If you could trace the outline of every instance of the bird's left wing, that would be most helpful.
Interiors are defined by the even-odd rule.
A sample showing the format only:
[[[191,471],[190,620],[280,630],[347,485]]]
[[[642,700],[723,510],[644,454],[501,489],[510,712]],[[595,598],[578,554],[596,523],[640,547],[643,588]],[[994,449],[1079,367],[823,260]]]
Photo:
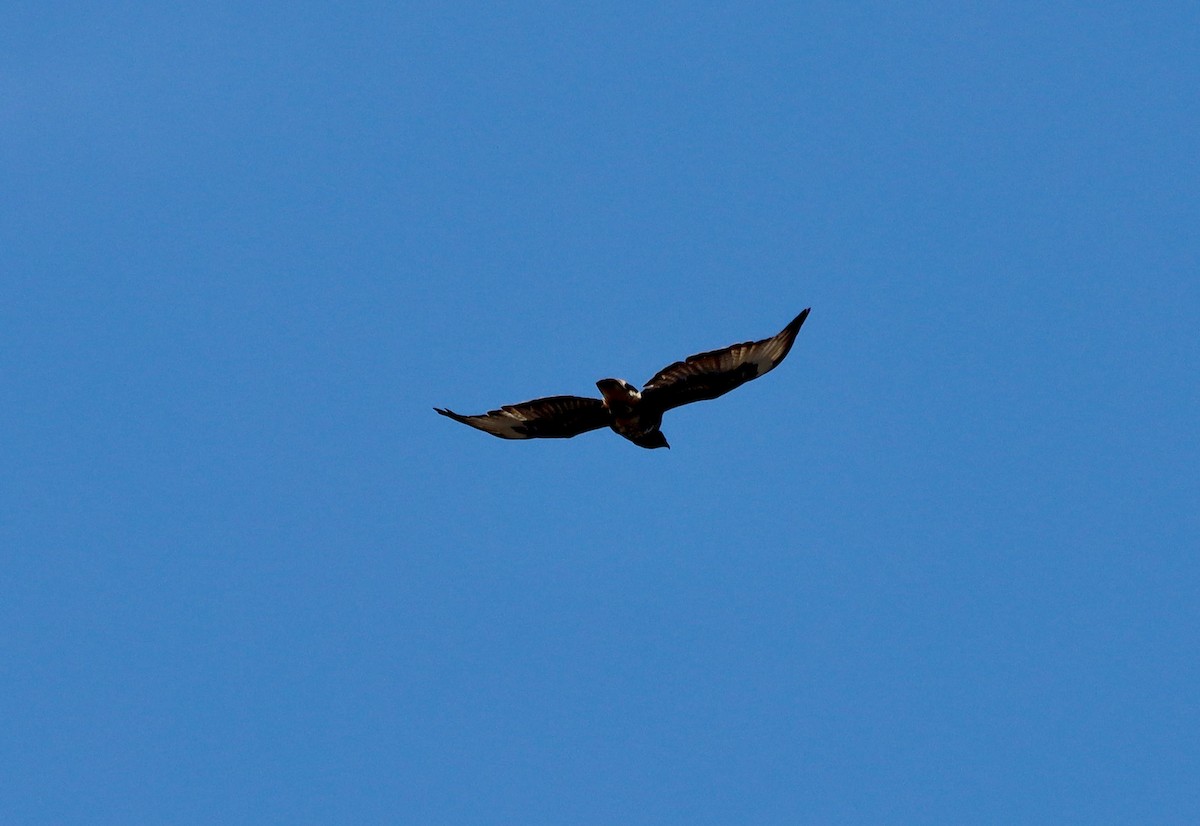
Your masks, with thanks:
[[[498,437],[508,439],[553,438],[570,438],[582,433],[609,425],[609,413],[600,399],[571,396],[553,396],[505,406],[481,415],[461,415],[446,409],[433,408],[440,414]]]
[[[803,311],[779,333],[772,337],[759,341],[741,343],[719,350],[697,354],[670,365],[657,373],[643,388],[642,397],[645,402],[665,411],[692,402],[716,398],[769,371],[779,364],[789,352],[799,331],[812,308]]]

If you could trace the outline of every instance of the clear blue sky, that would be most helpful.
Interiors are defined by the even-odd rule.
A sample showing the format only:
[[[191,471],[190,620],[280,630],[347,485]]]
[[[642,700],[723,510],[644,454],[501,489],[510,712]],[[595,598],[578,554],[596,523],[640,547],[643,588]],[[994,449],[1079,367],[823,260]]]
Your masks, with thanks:
[[[415,824],[1200,823],[1200,105],[1200,10],[1195,3],[527,3],[8,4],[0,12],[0,813],[3,823],[411,823]],[[805,306],[814,310],[784,365],[726,398],[668,415],[669,451],[644,451],[605,431],[566,441],[504,442],[434,415],[435,404],[470,413],[546,394],[589,394],[605,375],[640,382],[683,355],[774,333]]]

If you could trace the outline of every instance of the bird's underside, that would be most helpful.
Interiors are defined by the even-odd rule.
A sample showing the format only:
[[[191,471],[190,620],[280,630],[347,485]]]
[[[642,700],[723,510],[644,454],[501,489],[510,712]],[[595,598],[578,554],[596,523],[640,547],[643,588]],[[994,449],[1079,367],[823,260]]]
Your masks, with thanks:
[[[505,406],[479,415],[462,415],[443,408],[433,408],[440,414],[504,439],[570,438],[585,432],[606,427],[643,448],[670,447],[660,429],[663,414],[670,409],[701,400],[714,399],[773,369],[786,357],[811,308],[803,311],[777,335],[760,341],[737,344],[718,350],[697,354],[672,364],[656,373],[640,391],[624,380],[608,378],[597,382],[602,399],[576,396],[553,396]]]

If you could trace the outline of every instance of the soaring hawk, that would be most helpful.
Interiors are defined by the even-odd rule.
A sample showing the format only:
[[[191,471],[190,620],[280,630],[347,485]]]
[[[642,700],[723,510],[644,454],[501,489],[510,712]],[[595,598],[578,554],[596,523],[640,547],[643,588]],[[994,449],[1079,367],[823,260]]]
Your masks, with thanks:
[[[665,411],[688,403],[716,398],[773,369],[785,358],[809,313],[808,307],[775,336],[759,341],[736,344],[723,349],[694,355],[661,370],[639,391],[625,380],[608,378],[596,382],[603,399],[564,395],[542,398],[500,408],[481,415],[461,415],[446,409],[434,408],[439,414],[504,439],[567,438],[606,426],[640,447],[651,449],[670,446],[659,428]]]

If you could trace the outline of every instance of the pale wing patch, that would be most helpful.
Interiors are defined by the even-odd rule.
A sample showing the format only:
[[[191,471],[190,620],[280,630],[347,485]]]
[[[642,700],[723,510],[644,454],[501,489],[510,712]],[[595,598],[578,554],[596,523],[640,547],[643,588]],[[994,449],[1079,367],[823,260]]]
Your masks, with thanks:
[[[501,438],[510,439],[527,439],[532,436],[524,429],[524,422],[528,420],[522,416],[515,415],[507,409],[494,410],[482,415],[464,415],[440,408],[435,408],[437,413]]]
[[[519,412],[505,406],[496,414],[464,417],[468,423],[480,429],[502,438],[513,439],[525,439],[529,436],[520,430],[524,422],[528,421],[528,417],[522,416]]]
[[[783,336],[777,336],[752,346],[747,354],[748,360],[753,363],[757,371],[756,376],[761,376],[778,365],[789,348],[790,340]]]

